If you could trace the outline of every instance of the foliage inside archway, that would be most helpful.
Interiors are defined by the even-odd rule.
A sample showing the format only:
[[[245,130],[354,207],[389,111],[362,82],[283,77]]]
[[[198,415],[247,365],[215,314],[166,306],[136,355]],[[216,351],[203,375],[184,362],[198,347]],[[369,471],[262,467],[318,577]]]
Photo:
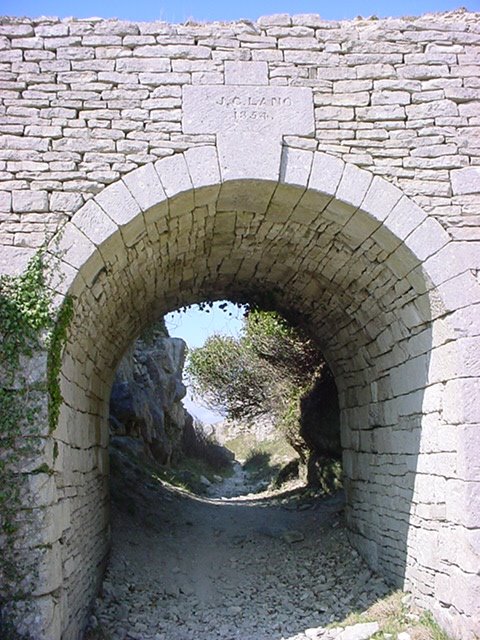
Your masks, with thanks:
[[[242,330],[238,338],[216,334],[208,338],[204,346],[190,351],[187,371],[195,391],[211,409],[221,408],[230,420],[253,420],[267,415],[298,454],[302,464],[308,471],[309,483],[318,483],[326,460],[340,458],[338,403],[333,376],[316,344],[301,328],[293,326],[277,312],[249,309],[246,314]]]

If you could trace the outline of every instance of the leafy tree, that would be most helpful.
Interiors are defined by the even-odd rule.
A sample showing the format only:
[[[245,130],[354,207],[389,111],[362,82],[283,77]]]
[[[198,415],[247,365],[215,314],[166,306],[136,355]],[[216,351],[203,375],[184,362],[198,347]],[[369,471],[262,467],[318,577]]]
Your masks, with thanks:
[[[307,438],[301,428],[301,402],[318,384],[318,380],[325,376],[332,378],[321,354],[312,340],[301,329],[291,326],[279,313],[251,310],[246,315],[240,337],[234,338],[217,334],[210,337],[203,347],[190,350],[187,370],[195,392],[202,397],[209,408],[221,409],[229,418],[251,420],[263,415],[269,415],[299,455],[303,463],[307,464],[318,441]]]
[[[206,405],[210,408],[223,411],[227,416],[233,419],[249,419],[268,412],[270,408],[268,388],[268,367],[260,367],[258,359],[248,345],[241,339],[215,334],[208,338],[204,346],[190,351],[187,370],[195,392],[203,398]]]

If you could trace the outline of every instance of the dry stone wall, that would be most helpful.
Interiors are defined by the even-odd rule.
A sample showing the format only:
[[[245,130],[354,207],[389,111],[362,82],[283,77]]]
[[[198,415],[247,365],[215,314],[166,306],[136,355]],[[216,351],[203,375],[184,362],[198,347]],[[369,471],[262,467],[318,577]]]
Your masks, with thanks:
[[[296,309],[321,341],[339,390],[347,495],[347,514],[352,540],[369,562],[393,583],[410,589],[451,633],[467,639],[480,632],[479,531],[479,479],[480,419],[478,397],[480,226],[479,99],[480,15],[460,11],[417,18],[328,22],[315,15],[270,16],[251,22],[176,25],[105,20],[3,19],[0,25],[0,268],[5,272],[20,272],[30,256],[63,226],[62,235],[49,245],[58,303],[68,293],[74,296],[74,312],[60,377],[63,403],[54,437],[45,439],[45,457],[54,474],[38,474],[32,484],[39,488],[38,524],[51,553],[41,567],[33,596],[19,607],[19,628],[39,639],[78,639],[104,565],[108,543],[108,398],[116,365],[125,349],[148,322],[181,305],[212,297],[247,297],[274,291],[279,309]],[[44,523],[58,513],[56,528]]]
[[[5,19],[0,27],[2,102],[1,113],[2,187],[0,201],[2,216],[1,244],[16,247],[37,247],[44,241],[45,231],[52,232],[96,192],[135,168],[198,144],[214,144],[214,135],[187,135],[182,130],[182,88],[186,85],[223,85],[236,61],[256,61],[268,65],[268,86],[312,87],[315,107],[315,139],[306,140],[287,139],[285,143],[320,150],[364,167],[396,184],[428,212],[435,214],[456,240],[469,240],[478,210],[475,205],[478,177],[478,50],[480,37],[477,14],[459,12],[413,19],[361,20],[350,22],[328,22],[315,15],[265,17],[256,23],[170,25],[165,23],[133,23],[101,20]]]

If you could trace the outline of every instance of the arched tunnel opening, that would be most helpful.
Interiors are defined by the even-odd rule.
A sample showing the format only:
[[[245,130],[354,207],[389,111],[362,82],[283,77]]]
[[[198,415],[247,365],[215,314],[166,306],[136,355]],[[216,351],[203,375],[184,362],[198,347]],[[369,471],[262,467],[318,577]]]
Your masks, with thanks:
[[[291,432],[287,472],[283,483],[264,482],[266,472],[276,470],[273,464],[261,473],[259,460],[267,449],[257,449],[258,439],[243,428],[244,440],[257,453],[241,466],[226,447],[204,440],[204,432],[196,434],[190,417],[183,408],[182,369],[185,345],[176,337],[169,338],[163,321],[146,330],[118,367],[110,400],[110,480],[112,552],[93,621],[115,637],[133,633],[143,637],[187,638],[272,637],[272,633],[292,638],[296,632],[345,618],[351,611],[368,606],[389,590],[381,578],[373,574],[348,543],[342,515],[344,499],[324,474],[327,463],[339,459],[340,447],[338,400],[333,376],[312,341],[291,331],[291,325],[277,313],[256,311],[249,314],[255,331],[267,330],[277,341],[285,331],[283,343],[277,346],[293,353],[282,353],[283,363],[292,365],[292,356],[305,358],[298,370],[309,379],[304,399],[296,398],[295,433]],[[268,432],[261,443],[279,453],[274,462],[282,461],[287,441],[278,424],[262,425]],[[264,350],[274,346],[261,332],[259,339]],[[299,478],[299,453],[306,472]],[[285,384],[272,395],[278,403]],[[268,324],[258,329],[251,318]],[[296,457],[297,472],[291,472]],[[255,430],[251,421],[246,429]],[[226,352],[222,363],[227,366]]]
[[[243,464],[248,459],[250,468],[263,464],[265,473],[270,469],[269,479],[278,484],[285,478],[302,477],[310,487],[328,487],[328,469],[341,461],[340,420],[338,393],[332,372],[314,341],[301,327],[302,319],[290,312],[289,319],[275,311],[260,308],[257,303],[206,302],[169,315],[152,327],[148,328],[127,352],[117,369],[110,398],[110,423],[111,443],[127,446],[133,436],[143,445],[145,455],[162,466],[175,468],[182,460],[185,467],[188,457],[213,467],[205,470],[205,475],[231,467],[229,456],[237,452]],[[285,467],[276,478],[274,474],[284,463]],[[235,310],[237,317],[228,323]],[[215,332],[216,325],[223,328]]]
[[[195,492],[206,492],[211,481],[219,482],[219,476],[235,472],[239,477],[226,483],[239,494],[268,487],[277,488],[290,479],[327,492],[341,483],[341,447],[338,393],[332,372],[315,342],[301,327],[302,319],[290,312],[288,319],[276,311],[260,308],[257,302],[238,303],[206,301],[167,316],[145,331],[127,351],[117,369],[110,397],[110,446],[138,452],[161,466],[172,482],[176,480]],[[248,475],[252,475],[251,482],[241,485]]]
[[[418,333],[417,372],[425,375],[427,355],[424,350],[429,331],[424,299],[414,287],[417,262],[406,249],[401,261],[392,258],[373,237],[375,231],[369,226],[369,237],[361,244],[337,228],[339,223],[319,217],[315,208],[301,210],[302,221],[285,224],[250,211],[214,211],[207,207],[195,207],[191,213],[183,203],[181,214],[170,217],[168,232],[160,233],[156,246],[141,238],[96,275],[95,283],[77,300],[83,311],[74,318],[76,340],[66,351],[78,363],[74,373],[84,377],[89,393],[82,396],[87,405],[81,408],[79,431],[85,433],[86,421],[102,431],[103,447],[107,442],[108,397],[114,371],[121,355],[140,327],[163,312],[207,298],[246,297],[275,291],[277,308],[294,311],[302,317],[323,351],[335,376],[341,415],[343,458],[346,470],[347,522],[354,522],[355,542],[368,556],[372,569],[382,571],[392,581],[403,580],[407,553],[406,540],[416,458],[419,445],[419,418],[422,403],[421,378],[398,380],[404,387],[393,389],[392,374],[412,362],[408,345]],[[105,505],[108,501],[106,475],[94,480],[102,483]],[[377,540],[390,541],[380,554]],[[80,416],[76,411],[67,422],[74,425]],[[400,404],[389,416],[384,407]],[[109,526],[95,517],[96,526]],[[334,203],[329,206],[343,211],[341,204]],[[411,284],[403,274],[413,274]],[[385,453],[379,453],[383,438]],[[98,452],[106,457],[105,447]],[[251,195],[252,185],[245,185]],[[359,221],[358,229],[365,233]],[[78,537],[71,544],[78,545]]]
[[[59,378],[63,402],[56,432],[57,456],[68,519],[58,550],[63,567],[62,602],[67,635],[75,636],[99,587],[109,548],[108,435],[109,399],[116,368],[128,347],[143,330],[170,311],[206,300],[246,300],[275,293],[275,309],[301,317],[309,334],[313,335],[333,374],[338,394],[345,497],[345,535],[369,568],[393,586],[412,588],[425,603],[432,591],[431,553],[444,531],[431,504],[444,501],[444,488],[429,467],[424,452],[435,452],[439,446],[433,434],[441,417],[441,383],[435,372],[450,337],[448,326],[438,320],[444,312],[441,300],[434,298],[430,274],[438,275],[442,268],[435,255],[444,244],[444,237],[398,189],[361,170],[331,158],[297,150],[288,156],[294,167],[303,153],[321,185],[289,178],[288,165],[279,182],[252,179],[220,181],[216,164],[189,164],[189,172],[181,173],[186,160],[177,156],[160,161],[158,168],[144,167],[105,190],[75,215],[59,242],[67,284],[62,291],[73,296],[74,311]],[[420,239],[431,236],[428,252],[421,249]],[[311,525],[317,536],[322,527],[316,522]],[[171,532],[179,524],[172,515]],[[215,152],[208,147],[203,153],[209,157]],[[423,266],[433,256],[428,272]],[[440,329],[433,335],[434,319]],[[319,595],[314,606],[322,607]]]

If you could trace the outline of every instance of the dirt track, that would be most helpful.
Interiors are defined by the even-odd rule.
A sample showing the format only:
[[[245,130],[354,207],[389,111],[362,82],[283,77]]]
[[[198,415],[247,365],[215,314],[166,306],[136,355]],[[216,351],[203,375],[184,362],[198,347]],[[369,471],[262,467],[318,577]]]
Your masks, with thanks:
[[[97,600],[95,617],[113,640],[213,640],[217,639],[270,640],[310,638],[303,632],[340,620],[350,611],[364,608],[389,590],[381,579],[374,576],[348,544],[341,514],[342,502],[341,495],[312,503],[279,502],[279,498],[257,496],[253,498],[203,499],[151,482],[131,482],[126,474],[113,485],[112,552],[102,597]]]

